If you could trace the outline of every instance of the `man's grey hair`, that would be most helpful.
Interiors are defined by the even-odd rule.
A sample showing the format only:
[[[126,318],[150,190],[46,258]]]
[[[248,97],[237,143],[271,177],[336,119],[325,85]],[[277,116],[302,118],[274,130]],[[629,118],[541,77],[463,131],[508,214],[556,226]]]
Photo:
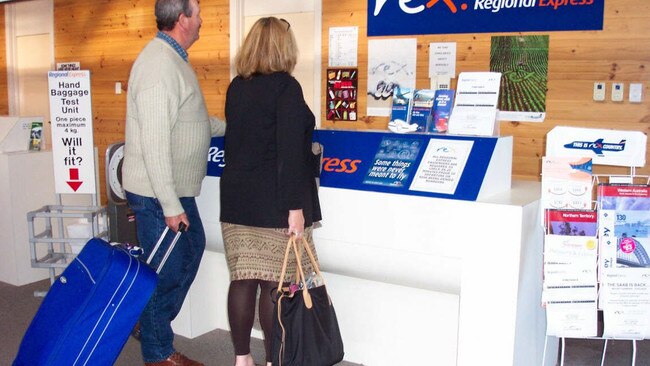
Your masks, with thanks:
[[[165,31],[169,31],[174,28],[179,16],[181,13],[188,17],[192,17],[192,9],[190,5],[190,0],[156,0],[155,7],[155,13],[157,26],[158,30]]]

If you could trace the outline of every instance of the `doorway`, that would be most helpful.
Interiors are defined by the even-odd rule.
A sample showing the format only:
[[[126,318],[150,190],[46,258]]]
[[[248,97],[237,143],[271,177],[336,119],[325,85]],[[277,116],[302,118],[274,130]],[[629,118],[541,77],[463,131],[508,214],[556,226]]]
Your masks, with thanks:
[[[316,127],[320,128],[321,58],[321,26],[322,0],[276,0],[272,1],[264,0],[230,0],[230,52],[231,78],[237,75],[234,69],[234,59],[238,49],[253,23],[263,17],[273,16],[285,19],[290,23],[297,41],[299,50],[299,58],[293,76],[298,80],[302,87],[305,100],[316,117]]]
[[[43,116],[45,121],[49,121],[50,115],[49,109],[48,84],[47,72],[52,69],[54,61],[53,50],[53,0],[32,0],[13,3],[5,5],[6,38],[7,46],[7,66],[9,114],[17,116]],[[51,146],[49,139],[51,135],[49,123],[45,123],[42,135],[44,139],[44,148]]]

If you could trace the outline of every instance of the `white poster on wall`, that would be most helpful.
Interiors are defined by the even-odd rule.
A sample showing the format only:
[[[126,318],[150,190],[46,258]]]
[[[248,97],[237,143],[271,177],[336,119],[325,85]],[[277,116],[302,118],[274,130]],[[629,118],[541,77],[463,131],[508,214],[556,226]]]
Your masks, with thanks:
[[[55,185],[55,193],[60,194],[96,194],[93,128],[90,83],[90,74],[88,70],[80,71],[49,71],[48,76],[53,158]]]
[[[417,41],[414,37],[406,39],[384,39],[368,41],[368,58],[367,115],[372,116],[389,116],[391,111],[391,100],[394,88],[415,88],[417,48]]]
[[[438,43],[430,43],[429,48],[429,78],[436,77],[455,78],[456,74],[456,52],[457,46],[456,42],[442,42]]]
[[[357,67],[358,35],[358,26],[351,26],[349,27],[331,27],[329,30],[329,54],[328,63],[329,67]]]

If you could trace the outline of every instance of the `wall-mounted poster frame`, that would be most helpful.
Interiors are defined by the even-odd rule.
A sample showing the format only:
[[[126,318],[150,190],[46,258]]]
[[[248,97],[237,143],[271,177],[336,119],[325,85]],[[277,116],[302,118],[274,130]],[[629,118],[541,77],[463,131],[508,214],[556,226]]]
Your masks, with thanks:
[[[357,119],[358,68],[347,68],[339,69],[329,68],[327,71],[327,77],[326,112],[326,116],[327,120],[340,121],[356,121]]]

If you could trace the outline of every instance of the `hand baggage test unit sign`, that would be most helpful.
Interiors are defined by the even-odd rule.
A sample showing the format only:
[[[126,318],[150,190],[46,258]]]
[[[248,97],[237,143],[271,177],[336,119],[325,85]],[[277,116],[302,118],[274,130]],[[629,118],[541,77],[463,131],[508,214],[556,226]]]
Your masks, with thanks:
[[[53,160],[55,184],[55,193],[60,194],[96,194],[94,147],[90,84],[90,74],[88,70],[75,70],[73,71],[49,71],[48,75],[52,137]]]

